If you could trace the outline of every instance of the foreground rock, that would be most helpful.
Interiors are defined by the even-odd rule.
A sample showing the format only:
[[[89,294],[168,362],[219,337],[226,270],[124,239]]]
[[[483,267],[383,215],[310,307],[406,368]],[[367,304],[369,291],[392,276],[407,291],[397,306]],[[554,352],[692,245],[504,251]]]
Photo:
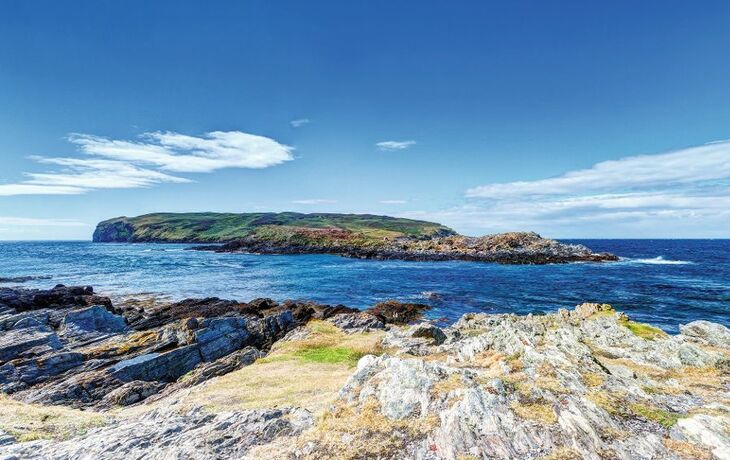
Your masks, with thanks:
[[[136,412],[120,412],[112,422],[64,441],[17,442],[12,432],[1,439],[0,458],[199,458],[337,459],[514,459],[571,460],[730,459],[730,329],[701,320],[680,327],[681,334],[672,336],[650,326],[634,322],[608,305],[584,304],[573,310],[538,316],[467,314],[451,327],[441,329],[429,323],[393,325],[387,319],[415,309],[398,305],[389,316],[295,302],[280,304],[263,298],[248,304],[229,303],[225,314],[220,299],[179,303],[179,309],[163,307],[131,312],[118,308],[130,329],[76,348],[53,326],[26,322],[25,328],[35,328],[17,352],[23,356],[15,365],[27,362],[40,342],[45,354],[84,372],[68,371],[76,376],[56,378],[65,389],[79,374],[105,378],[81,385],[83,397],[37,400],[92,405],[98,409],[137,403]],[[240,393],[252,394],[249,385],[264,382],[252,395],[291,403],[256,409],[203,410],[193,404],[201,400],[211,403],[216,391],[224,392],[224,404],[230,405]],[[35,384],[11,395],[27,401],[30,395],[54,395],[53,385]],[[324,390],[328,373],[343,372],[338,390]],[[139,357],[119,360],[121,342]],[[108,385],[105,398],[92,397],[98,385]],[[107,368],[89,364],[94,360],[117,360]],[[287,388],[303,396],[294,400],[286,398]],[[272,379],[262,379],[265,370],[279,373]],[[367,355],[353,354],[368,342]],[[291,328],[283,326],[283,318],[291,319]],[[200,361],[190,369],[190,356]],[[120,385],[106,383],[116,377]],[[319,401],[306,406],[304,399]],[[189,367],[183,377],[173,377]],[[88,349],[96,350],[90,361]]]
[[[161,410],[151,412],[140,418],[116,422],[102,429],[92,430],[82,438],[60,443],[38,441],[11,445],[0,451],[0,459],[47,458],[112,460],[123,458],[166,459],[179,458],[189,459],[202,458],[242,458],[255,447],[280,442],[289,441],[313,424],[313,418],[308,412],[294,409],[276,409],[217,414],[208,414],[198,408],[182,414]]]
[[[304,302],[287,302],[280,304],[269,299],[259,299],[246,303],[217,299],[189,299],[178,303],[113,305],[109,298],[95,295],[92,287],[68,287],[59,285],[49,290],[19,289],[0,289],[0,390],[18,400],[33,403],[105,408],[110,406],[135,404],[157,393],[166,394],[232,371],[252,363],[288,332],[313,318],[324,319],[359,314],[355,309]],[[384,327],[376,317],[370,317],[356,324],[360,327]]]

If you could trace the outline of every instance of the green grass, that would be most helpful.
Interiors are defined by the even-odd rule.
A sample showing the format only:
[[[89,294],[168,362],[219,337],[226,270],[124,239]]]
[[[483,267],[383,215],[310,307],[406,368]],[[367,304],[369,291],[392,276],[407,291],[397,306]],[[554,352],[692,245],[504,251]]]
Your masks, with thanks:
[[[666,411],[657,407],[637,403],[630,405],[630,408],[633,413],[646,419],[657,423],[668,429],[674,426],[681,417],[682,419],[682,414],[679,414]]]
[[[273,363],[291,361],[296,361],[306,363],[331,364],[346,364],[349,366],[355,366],[359,360],[365,353],[348,347],[328,346],[309,346],[294,351],[276,354],[259,359],[257,362],[262,363]]]
[[[390,239],[401,236],[418,237],[428,237],[437,234],[453,234],[453,230],[439,224],[424,221],[364,214],[344,214],[322,213],[306,214],[285,212],[283,213],[156,213],[131,218],[125,217],[110,219],[99,224],[94,234],[94,241],[141,242],[145,241],[168,242],[197,242],[212,243],[227,242],[264,232],[266,236],[275,239],[285,239],[299,235],[291,229],[337,229],[355,233],[356,237],[366,240]]]
[[[334,364],[343,363],[355,365],[363,355],[362,353],[352,349],[344,347],[336,347],[324,346],[305,349],[297,351],[295,355],[305,362],[321,363],[326,364]]]
[[[622,318],[618,321],[635,335],[646,340],[652,340],[664,338],[668,337],[667,333],[655,327],[642,323],[631,321],[626,318]]]

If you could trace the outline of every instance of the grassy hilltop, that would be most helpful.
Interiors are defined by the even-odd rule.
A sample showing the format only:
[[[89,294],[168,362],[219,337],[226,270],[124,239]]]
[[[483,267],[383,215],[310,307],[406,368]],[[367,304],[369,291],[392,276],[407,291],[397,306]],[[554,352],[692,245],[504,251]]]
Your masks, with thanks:
[[[456,234],[450,228],[431,222],[365,214],[345,214],[323,213],[304,214],[291,212],[277,213],[157,213],[134,217],[120,217],[107,220],[98,224],[93,236],[94,242],[170,242],[223,243],[250,237],[263,237],[270,241],[300,238],[317,240],[340,239],[344,233],[350,238],[356,238],[360,244],[372,241],[392,240],[400,237],[429,238]]]

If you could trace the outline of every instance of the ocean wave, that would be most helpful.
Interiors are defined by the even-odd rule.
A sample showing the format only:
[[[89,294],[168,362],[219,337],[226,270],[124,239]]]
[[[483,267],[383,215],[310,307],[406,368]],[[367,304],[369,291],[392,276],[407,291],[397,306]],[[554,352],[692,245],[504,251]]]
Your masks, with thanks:
[[[631,259],[627,258],[626,261],[632,263],[644,264],[659,265],[681,265],[694,264],[690,261],[676,260],[667,260],[662,256],[658,256],[653,258],[649,258]]]

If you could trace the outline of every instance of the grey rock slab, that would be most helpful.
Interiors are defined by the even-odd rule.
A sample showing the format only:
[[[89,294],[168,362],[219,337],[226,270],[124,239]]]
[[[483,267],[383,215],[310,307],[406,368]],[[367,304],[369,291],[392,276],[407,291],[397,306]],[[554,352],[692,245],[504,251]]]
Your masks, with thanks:
[[[244,458],[257,446],[292,438],[313,425],[313,416],[305,410],[285,408],[210,414],[198,409],[183,414],[162,410],[154,411],[141,417],[121,420],[104,427],[92,429],[85,435],[66,441],[34,441],[0,447],[0,459],[96,460],[139,459],[165,460],[170,459],[195,459]]]
[[[122,316],[116,315],[108,311],[105,307],[99,305],[77,310],[73,310],[66,314],[59,329],[59,333],[63,336],[68,337],[74,337],[83,336],[89,334],[114,333],[121,333],[127,330],[126,322]]]

